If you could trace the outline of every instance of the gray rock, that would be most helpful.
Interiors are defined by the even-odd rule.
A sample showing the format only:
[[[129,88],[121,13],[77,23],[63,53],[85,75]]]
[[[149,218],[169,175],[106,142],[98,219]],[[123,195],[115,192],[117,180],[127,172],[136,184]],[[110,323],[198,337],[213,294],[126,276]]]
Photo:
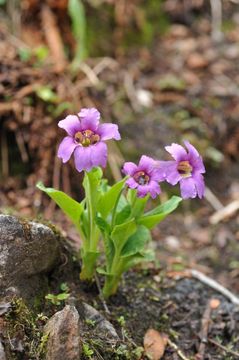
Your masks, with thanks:
[[[64,309],[54,314],[52,318],[48,321],[45,327],[44,332],[48,337],[47,347],[46,352],[46,360],[80,360],[81,352],[80,330],[79,321],[79,314],[74,306],[66,305]]]
[[[6,289],[15,288],[19,295],[26,299],[39,295],[46,284],[46,280],[43,274],[51,270],[59,258],[59,243],[53,231],[48,227],[40,223],[32,222],[22,221],[13,216],[5,215],[0,215],[0,295],[5,295]]]
[[[111,323],[98,311],[90,305],[85,303],[83,303],[83,311],[85,320],[88,319],[94,322],[94,333],[102,339],[104,339],[111,342],[116,342],[120,339],[115,329]]]
[[[6,360],[6,356],[5,353],[1,340],[0,341],[0,360]]]

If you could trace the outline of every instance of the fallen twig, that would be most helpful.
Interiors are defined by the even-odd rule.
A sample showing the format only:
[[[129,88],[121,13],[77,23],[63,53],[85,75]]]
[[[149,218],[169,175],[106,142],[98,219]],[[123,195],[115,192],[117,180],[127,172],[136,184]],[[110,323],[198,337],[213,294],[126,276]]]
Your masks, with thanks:
[[[16,140],[18,146],[22,161],[25,163],[29,161],[29,157],[27,151],[24,141],[24,139],[21,131],[19,130],[15,132],[15,136]]]
[[[238,209],[239,211],[239,200],[234,200],[229,204],[221,209],[220,209],[213,214],[209,219],[210,223],[215,225],[216,224],[220,222],[222,220],[228,217],[233,215]]]
[[[81,71],[86,75],[91,84],[91,85],[96,86],[98,85],[100,81],[99,80],[95,72],[94,71],[88,64],[84,63],[80,63],[78,66]]]
[[[29,84],[23,87],[17,92],[15,97],[16,99],[20,99],[25,97],[31,94],[37,90],[40,86],[42,86],[43,85],[39,83],[35,83],[33,84]]]
[[[6,133],[4,129],[2,130],[1,143],[1,148],[2,166],[2,174],[7,177],[9,174],[9,160],[8,147]]]
[[[99,296],[104,308],[106,313],[109,314],[110,314],[109,308],[108,307],[104,299],[101,288],[98,276],[97,275],[96,273],[95,275],[95,279],[97,287],[99,292]]]
[[[168,337],[167,342],[173,349],[175,349],[179,357],[183,360],[188,360],[190,359],[186,357],[174,342],[172,342]]]
[[[213,41],[218,42],[220,42],[221,41],[223,37],[222,28],[222,4],[221,0],[210,0],[211,11],[212,21],[212,37]]]
[[[239,298],[230,291],[220,284],[213,279],[210,278],[197,270],[192,269],[188,271],[191,275],[193,277],[212,288],[217,291],[219,292],[226,297],[230,299],[230,301],[236,305],[239,305]]]
[[[14,102],[4,103],[0,103],[0,114],[3,113],[12,111],[16,112],[19,108],[19,104],[18,103],[13,101]]]
[[[200,333],[200,337],[201,341],[198,352],[196,355],[195,359],[198,360],[202,360],[205,358],[204,357],[206,346],[208,339],[208,332],[211,319],[211,316],[212,310],[218,307],[220,303],[219,300],[215,299],[210,299],[208,302],[202,318],[202,324]]]
[[[224,206],[215,195],[207,186],[205,189],[205,198],[216,211],[221,210],[221,209],[225,207]]]
[[[239,358],[239,353],[229,349],[215,341],[215,340],[208,338],[208,342],[209,342],[223,350],[228,353],[238,358]]]
[[[140,111],[140,105],[138,102],[136,94],[136,90],[134,84],[133,79],[130,73],[129,72],[125,72],[124,79],[124,87],[127,95],[130,101],[132,108],[136,113]]]

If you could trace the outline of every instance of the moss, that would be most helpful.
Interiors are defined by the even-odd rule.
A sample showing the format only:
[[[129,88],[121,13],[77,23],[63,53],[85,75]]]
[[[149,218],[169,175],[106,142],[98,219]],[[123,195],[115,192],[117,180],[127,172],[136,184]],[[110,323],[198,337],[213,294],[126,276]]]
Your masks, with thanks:
[[[23,299],[15,297],[11,302],[11,310],[6,314],[4,318],[5,322],[4,334],[3,335],[6,339],[10,340],[14,339],[14,342],[17,344],[16,347],[23,347],[25,355],[29,358],[38,359],[42,359],[45,349],[45,345],[47,340],[45,335],[43,335],[43,327],[48,317],[46,317],[36,313],[26,305]],[[13,353],[10,345],[6,340],[6,344],[5,351],[6,349],[7,358],[15,360],[21,358],[17,355],[21,353],[19,352]]]

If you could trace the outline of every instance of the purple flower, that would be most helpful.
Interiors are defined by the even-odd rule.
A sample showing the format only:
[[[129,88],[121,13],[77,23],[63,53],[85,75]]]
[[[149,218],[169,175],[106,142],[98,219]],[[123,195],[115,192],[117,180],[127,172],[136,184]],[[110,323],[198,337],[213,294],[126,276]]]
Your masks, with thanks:
[[[111,123],[99,124],[100,114],[98,110],[94,108],[84,108],[76,115],[69,115],[58,123],[58,126],[66,131],[68,135],[61,141],[58,151],[58,157],[62,159],[63,163],[68,161],[74,152],[74,158],[76,169],[80,172],[83,170],[90,171],[93,167],[100,166],[105,167],[107,160],[107,146],[104,141],[111,139],[120,140],[120,136],[117,125]]]
[[[179,181],[181,193],[182,198],[186,199],[190,198],[194,198],[197,196],[202,199],[205,189],[204,179],[202,173],[205,173],[205,169],[202,158],[199,154],[195,147],[191,145],[188,141],[184,141],[187,151],[181,145],[173,143],[169,146],[166,146],[165,149],[171,154],[174,159],[173,161],[159,161],[159,168],[163,169],[165,178],[170,185],[176,185]]]
[[[126,162],[123,167],[123,173],[131,177],[125,182],[129,187],[133,189],[137,189],[137,197],[145,197],[148,193],[154,200],[161,191],[160,187],[158,182],[164,180],[163,174],[159,170],[156,161],[149,157],[143,155],[140,160],[138,166],[131,162]]]

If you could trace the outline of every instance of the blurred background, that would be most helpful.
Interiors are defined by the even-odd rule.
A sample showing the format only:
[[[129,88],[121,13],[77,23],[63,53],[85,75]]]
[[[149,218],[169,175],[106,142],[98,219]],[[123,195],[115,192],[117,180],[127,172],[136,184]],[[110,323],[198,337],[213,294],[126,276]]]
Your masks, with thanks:
[[[45,185],[61,189],[79,200],[82,196],[81,175],[76,172],[72,161],[63,166],[56,156],[57,148],[64,134],[57,126],[58,121],[71,113],[77,113],[83,107],[96,107],[101,112],[103,120],[118,123],[122,136],[122,142],[110,145],[109,163],[106,173],[110,180],[120,178],[123,161],[137,161],[142,154],[167,160],[164,145],[189,139],[203,155],[207,170],[206,180],[207,186],[206,198],[202,201],[186,201],[179,211],[163,223],[155,232],[156,245],[159,249],[158,258],[176,271],[188,266],[198,267],[207,273],[214,272],[215,278],[239,291],[239,219],[238,215],[239,201],[239,125],[239,1],[235,0],[11,0],[0,0],[0,211],[34,217],[41,215],[46,219],[52,219],[64,228],[63,217],[42,193],[35,188],[36,181],[42,180]],[[66,223],[67,235],[75,241],[76,236]]]

